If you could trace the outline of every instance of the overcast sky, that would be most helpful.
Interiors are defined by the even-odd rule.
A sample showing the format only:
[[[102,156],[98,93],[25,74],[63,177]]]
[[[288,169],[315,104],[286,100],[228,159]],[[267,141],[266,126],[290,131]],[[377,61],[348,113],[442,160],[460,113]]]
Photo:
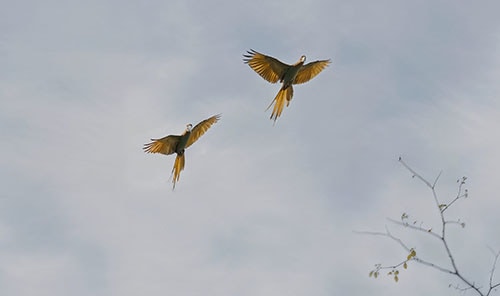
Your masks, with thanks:
[[[375,263],[396,264],[408,254],[395,243],[384,238],[353,234],[354,230],[382,231],[387,224],[423,257],[448,266],[441,248],[430,238],[402,231],[387,222],[386,217],[399,218],[403,212],[437,230],[440,224],[430,191],[397,162],[399,156],[430,181],[443,171],[436,190],[445,203],[456,195],[457,179],[466,175],[470,198],[457,203],[449,218],[465,220],[467,228],[450,230],[450,246],[465,277],[485,287],[493,259],[488,247],[500,251],[500,200],[498,193],[500,158],[500,55],[500,5],[498,1],[325,1],[318,0],[236,1],[28,1],[1,1],[0,18],[0,189],[0,295],[319,295],[460,295],[447,285],[460,282],[433,269],[412,263],[396,283],[384,275],[375,280],[367,276]],[[265,110],[281,86],[269,84],[242,62],[242,55],[251,48],[293,64],[304,54],[308,60],[331,59],[333,63],[309,83],[296,86],[293,100],[274,126]],[[174,192],[169,179],[175,156],[143,154],[142,145],[153,138],[182,133],[187,123],[193,124],[220,112],[223,118],[186,151],[186,165]]]

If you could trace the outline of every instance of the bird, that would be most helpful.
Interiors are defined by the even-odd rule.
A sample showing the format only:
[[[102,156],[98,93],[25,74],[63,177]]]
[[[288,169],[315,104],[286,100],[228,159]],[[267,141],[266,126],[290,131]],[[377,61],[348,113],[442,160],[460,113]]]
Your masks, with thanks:
[[[220,119],[221,115],[220,113],[202,121],[193,127],[192,124],[187,124],[184,133],[180,135],[171,135],[158,139],[151,139],[152,142],[143,145],[143,149],[145,153],[159,153],[167,155],[176,153],[177,154],[171,174],[172,174],[173,191],[175,188],[176,182],[179,180],[181,171],[184,169],[185,161],[185,150],[195,142],[215,123]]]
[[[245,63],[263,78],[271,83],[281,82],[282,86],[278,93],[266,110],[267,110],[274,104],[273,110],[270,119],[274,119],[274,124],[283,111],[285,101],[289,105],[293,95],[293,84],[302,84],[312,79],[317,75],[331,63],[330,59],[326,60],[318,60],[305,64],[306,56],[302,55],[296,63],[291,65],[286,64],[273,57],[265,55],[254,50],[250,49],[247,53],[243,55]]]

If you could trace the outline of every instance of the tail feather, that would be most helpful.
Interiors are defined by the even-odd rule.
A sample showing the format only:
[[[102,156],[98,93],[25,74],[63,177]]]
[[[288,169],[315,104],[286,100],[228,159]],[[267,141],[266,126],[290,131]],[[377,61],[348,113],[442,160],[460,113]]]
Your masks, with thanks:
[[[175,160],[174,165],[172,171],[172,177],[173,189],[175,189],[176,182],[179,180],[181,171],[184,169],[185,161],[185,159],[184,154],[180,155],[178,154]]]
[[[274,119],[275,123],[277,119],[281,114],[284,108],[285,102],[286,101],[288,107],[293,96],[293,88],[291,85],[284,89],[282,88],[271,103],[267,108],[266,110],[267,110],[274,104],[273,110],[270,119]]]

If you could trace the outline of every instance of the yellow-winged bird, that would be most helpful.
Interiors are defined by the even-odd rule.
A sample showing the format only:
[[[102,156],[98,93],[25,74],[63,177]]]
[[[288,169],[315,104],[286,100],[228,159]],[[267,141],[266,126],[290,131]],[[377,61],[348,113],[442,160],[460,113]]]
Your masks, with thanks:
[[[184,154],[185,150],[195,142],[215,123],[220,119],[220,113],[198,123],[193,129],[192,124],[187,124],[185,132],[181,135],[169,135],[160,139],[151,139],[152,142],[145,144],[143,148],[146,153],[159,153],[167,155],[175,153],[177,154],[172,171],[172,175],[173,189],[175,189],[176,182],[179,181],[180,173],[184,168],[185,161]]]
[[[304,65],[306,59],[305,55],[302,55],[298,62],[292,65],[285,64],[277,59],[260,53],[252,49],[244,55],[244,62],[250,66],[253,70],[270,83],[275,83],[279,81],[282,83],[282,87],[274,99],[266,110],[270,108],[273,103],[275,104],[270,118],[276,120],[281,114],[286,100],[288,107],[293,95],[293,84],[299,84],[307,82],[317,75],[332,62],[329,60],[318,60]]]

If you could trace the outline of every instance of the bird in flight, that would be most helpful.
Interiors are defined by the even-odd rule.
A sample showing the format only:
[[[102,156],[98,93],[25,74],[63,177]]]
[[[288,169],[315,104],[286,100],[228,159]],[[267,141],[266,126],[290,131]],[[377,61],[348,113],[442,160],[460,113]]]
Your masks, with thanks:
[[[266,110],[270,108],[274,104],[273,110],[270,118],[276,122],[277,119],[281,114],[283,110],[285,102],[289,105],[293,95],[293,84],[301,84],[307,82],[317,75],[332,62],[329,60],[318,60],[304,65],[306,59],[305,55],[302,55],[298,62],[292,65],[285,64],[277,59],[260,53],[252,49],[245,54],[244,55],[244,62],[250,66],[253,70],[270,83],[282,82],[282,86],[278,93]]]
[[[184,155],[186,149],[199,139],[210,127],[220,119],[220,113],[202,121],[192,128],[192,124],[187,124],[186,129],[182,135],[169,135],[160,139],[151,139],[152,142],[145,144],[144,145],[143,149],[145,153],[159,153],[167,155],[175,153],[177,154],[172,171],[172,175],[173,189],[175,189],[176,182],[179,180],[180,172],[184,169],[185,159]]]

